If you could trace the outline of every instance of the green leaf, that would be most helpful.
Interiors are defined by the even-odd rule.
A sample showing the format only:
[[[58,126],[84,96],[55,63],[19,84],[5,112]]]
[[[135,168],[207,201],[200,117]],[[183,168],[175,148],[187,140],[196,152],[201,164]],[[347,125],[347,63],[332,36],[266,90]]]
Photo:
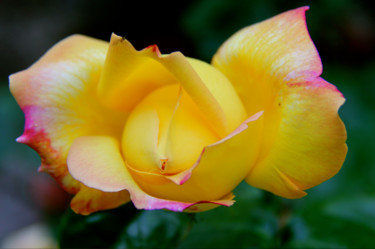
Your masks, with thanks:
[[[375,234],[375,196],[368,196],[366,197],[360,197],[347,199],[329,204],[325,207],[324,212],[332,216],[349,222],[353,222],[359,225],[372,229]]]
[[[375,237],[375,216],[374,212],[375,208],[375,198],[370,196],[349,198],[347,195],[345,199],[337,200],[328,200],[319,204],[306,206],[303,211],[295,215],[295,219],[290,221],[290,226],[294,227],[293,231],[298,231],[297,225],[298,221],[305,228],[305,236],[295,237],[286,245],[290,248],[298,248],[302,247],[313,248],[319,247],[332,248],[375,248],[375,242],[373,238]]]
[[[190,229],[194,219],[194,215],[185,213],[174,213],[169,211],[159,210],[153,211],[145,211],[138,217],[131,222],[124,230],[116,244],[115,248],[175,248],[186,235]]]
[[[62,219],[58,233],[58,241],[60,248],[106,248],[113,247],[119,236],[126,226],[142,212],[136,209],[135,209],[133,205],[130,203],[119,208],[107,211],[98,212],[87,216],[78,215],[69,209]]]
[[[196,214],[197,223],[193,227],[189,235],[179,246],[179,248],[255,248],[262,247],[274,248],[279,244],[278,231],[278,225],[277,208],[279,203],[282,199],[271,195],[267,193],[251,187],[244,182],[235,190],[236,196],[236,203],[231,207],[220,207],[210,211]]]

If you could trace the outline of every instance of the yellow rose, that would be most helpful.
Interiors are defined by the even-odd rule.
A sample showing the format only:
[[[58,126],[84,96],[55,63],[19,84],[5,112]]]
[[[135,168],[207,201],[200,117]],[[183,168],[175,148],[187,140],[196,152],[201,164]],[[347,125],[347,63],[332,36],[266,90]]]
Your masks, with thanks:
[[[243,179],[251,185],[287,198],[298,198],[307,194],[303,191],[330,178],[338,172],[346,156],[346,130],[337,113],[344,100],[342,94],[332,85],[321,78],[322,67],[320,59],[306,29],[305,12],[309,7],[301,7],[240,30],[224,43],[213,58],[211,65],[195,59],[184,57],[179,51],[163,56],[155,44],[137,52],[126,39],[113,35],[109,43],[78,35],[71,36],[54,46],[38,61],[26,70],[10,76],[10,89],[25,114],[25,132],[17,141],[29,145],[38,152],[42,160],[40,170],[51,174],[66,191],[75,195],[71,203],[74,212],[84,214],[116,207],[131,200],[138,209],[168,209],[174,211],[203,211],[222,205],[229,206],[234,203],[232,191]]]

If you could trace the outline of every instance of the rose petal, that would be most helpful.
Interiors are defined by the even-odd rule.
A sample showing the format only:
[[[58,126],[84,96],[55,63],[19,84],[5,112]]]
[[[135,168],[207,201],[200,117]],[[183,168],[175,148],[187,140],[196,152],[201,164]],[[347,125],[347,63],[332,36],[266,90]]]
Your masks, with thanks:
[[[90,188],[82,184],[80,190],[74,197],[71,202],[71,207],[73,211],[79,214],[84,215],[88,215],[94,212],[103,210],[116,208],[125,203],[130,201],[130,197],[129,192],[125,190],[117,192],[104,192],[96,189]]]
[[[213,65],[223,72],[232,82],[249,113],[264,109],[264,130],[260,155],[253,169],[247,178],[249,184],[288,198],[297,198],[306,194],[302,190],[312,187],[331,177],[340,169],[346,154],[346,131],[337,113],[344,100],[336,88],[320,78],[322,67],[319,56],[306,28],[305,12],[309,7],[302,7],[282,14],[239,31],[223,44],[213,59]]]
[[[196,202],[184,202],[164,199],[154,197],[144,192],[133,179],[123,161],[121,155],[118,141],[114,138],[106,136],[89,136],[87,137],[80,137],[75,140],[69,153],[68,160],[68,164],[69,170],[73,177],[87,186],[99,190],[106,192],[115,192],[125,190],[129,191],[132,201],[137,208],[142,209],[168,209],[174,211],[183,211],[187,208],[200,203],[212,203],[216,205],[231,205],[233,196],[227,195],[218,200],[200,200]],[[80,207],[75,208],[80,210]]]
[[[209,64],[199,60],[188,58],[189,62],[197,73],[208,89],[210,91],[217,101],[224,113],[228,124],[228,131],[231,132],[237,128],[248,116],[244,107],[231,82],[218,70]]]
[[[212,201],[204,201],[198,202],[185,208],[184,211],[185,212],[202,212],[210,210],[215,208],[219,206],[226,206],[228,207],[234,204],[235,201],[233,200],[235,196],[234,197],[233,193],[231,193],[226,196],[222,198],[220,199],[222,200]]]
[[[73,180],[66,168],[66,158],[71,144],[76,137],[95,133],[111,135],[121,134],[122,128],[126,115],[109,110],[103,107],[95,97],[96,88],[108,45],[104,42],[79,35],[75,35],[65,39],[54,46],[38,61],[26,70],[10,76],[10,90],[25,114],[25,130],[23,135],[16,141],[27,144],[38,152],[42,160],[41,170],[49,173],[59,181],[66,190],[75,194],[79,188],[79,184]]]
[[[169,72],[166,67],[153,58],[161,55],[156,45],[145,48],[144,50],[138,51],[126,40],[112,33],[112,35],[103,70],[98,87],[98,94],[105,105],[111,108],[129,111],[137,104],[148,94],[158,88],[165,85],[178,83],[175,77]]]
[[[250,185],[270,191],[278,195],[289,198],[298,198],[306,194],[303,190],[313,187],[330,178],[338,172],[344,161],[347,152],[346,139],[346,130],[337,112],[345,100],[340,92],[332,85],[318,77],[304,81],[290,82],[285,88],[281,97],[277,100],[272,109],[272,113],[265,122],[269,126],[276,125],[276,132],[266,127],[270,132],[257,163],[246,180]]]
[[[73,177],[79,180],[89,187],[99,189],[98,186],[100,186],[100,190],[108,192],[114,192],[124,190],[127,186],[132,184],[134,182],[129,175],[124,164],[122,156],[118,153],[119,143],[116,138],[105,136],[83,136],[76,139],[70,148],[67,160],[68,168]],[[95,175],[100,175],[100,178],[96,178]]]
[[[140,209],[141,208],[148,210],[159,209],[167,209],[171,211],[182,212],[182,211],[189,212],[200,212],[209,210],[215,208],[219,206],[229,206],[233,205],[235,201],[233,199],[234,195],[230,193],[219,200],[211,201],[186,202],[172,201],[152,197],[148,195],[136,195],[132,200],[136,207]]]
[[[267,115],[267,109],[272,102],[273,98],[278,95],[280,87],[285,78],[289,79],[307,75],[312,76],[319,76],[322,71],[322,67],[320,58],[306,28],[305,12],[309,7],[302,7],[297,9],[291,10],[259,23],[245,28],[237,32],[223,44],[213,58],[212,64],[225,74],[232,83],[237,91],[248,113],[254,113],[264,109]]]

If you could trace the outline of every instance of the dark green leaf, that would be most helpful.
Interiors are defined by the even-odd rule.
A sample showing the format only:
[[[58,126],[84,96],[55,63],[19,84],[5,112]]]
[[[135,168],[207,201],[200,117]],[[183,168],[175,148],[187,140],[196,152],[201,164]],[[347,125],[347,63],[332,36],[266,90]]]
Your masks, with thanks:
[[[140,216],[135,219],[125,228],[116,245],[116,248],[175,248],[186,235],[189,231],[193,222],[194,216],[193,214],[181,213],[175,213],[168,211],[158,210],[156,211],[149,211],[143,212]]]
[[[319,247],[334,248],[375,248],[375,225],[375,217],[374,213],[375,207],[375,197],[357,197],[355,198],[340,200],[329,200],[316,205],[310,205],[305,207],[300,214],[295,214],[296,219],[291,220],[290,224],[293,228],[295,233],[299,233],[300,226],[303,225],[304,236],[297,236],[287,244],[287,247],[298,248],[302,247],[313,248]]]
[[[59,246],[62,248],[108,248],[113,246],[121,233],[131,220],[135,219],[140,212],[130,203],[113,210],[99,212],[86,216],[78,215],[69,210],[65,215],[62,220],[59,228],[58,237]]]
[[[279,242],[277,235],[278,233],[278,218],[276,212],[276,204],[282,199],[270,195],[262,191],[253,188],[244,183],[237,188],[235,192],[237,196],[235,205],[231,207],[220,207],[213,210],[197,214],[197,222],[193,227],[188,237],[180,244],[179,248],[243,248],[276,247]]]

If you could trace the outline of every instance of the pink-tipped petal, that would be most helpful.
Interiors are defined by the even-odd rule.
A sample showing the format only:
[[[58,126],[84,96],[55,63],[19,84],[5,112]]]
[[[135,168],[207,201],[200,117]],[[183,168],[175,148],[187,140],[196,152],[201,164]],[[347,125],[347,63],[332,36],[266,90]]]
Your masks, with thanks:
[[[289,82],[280,98],[275,103],[271,113],[265,121],[265,129],[269,130],[263,145],[261,153],[256,164],[246,180],[249,184],[272,192],[278,195],[289,198],[299,198],[306,194],[303,190],[313,187],[334,176],[340,169],[344,161],[347,152],[345,127],[338,114],[338,110],[345,100],[340,92],[332,85],[318,77],[303,81]],[[268,128],[276,124],[277,129]]]
[[[125,115],[120,115],[101,106],[94,94],[96,88],[108,45],[107,43],[80,35],[75,35],[67,38],[57,44],[52,48],[39,60],[29,68],[10,76],[10,89],[25,115],[25,129],[23,134],[17,141],[27,144],[38,152],[41,157],[42,163],[40,170],[50,173],[68,192],[75,193],[79,188],[78,183],[72,179],[66,168],[66,157],[71,144],[76,137],[99,132],[103,134],[113,134],[120,133]]]
[[[319,76],[322,71],[322,66],[320,58],[306,27],[305,13],[308,7],[303,7],[288,11],[261,22],[242,29],[236,33],[231,37],[222,45],[213,58],[212,64],[227,76],[234,86],[243,102],[248,113],[254,113],[262,110],[266,111],[274,97],[278,95],[281,85],[288,79],[305,76]]]
[[[319,77],[322,71],[322,64],[318,53],[310,37],[306,26],[305,13],[308,7],[303,7],[288,11],[264,21],[240,30],[225,42],[214,57],[212,63],[230,79],[249,113],[253,113],[259,110],[264,110],[264,122],[260,153],[252,170],[247,178],[249,184],[288,198],[297,198],[305,195],[304,190],[314,186],[331,177],[338,172],[346,155],[346,132],[343,124],[337,113],[339,108],[344,102],[342,95],[336,88]]]
[[[38,152],[41,158],[41,166],[39,170],[47,172],[55,178],[66,191],[75,194],[82,190],[79,182],[72,178],[67,169],[66,161],[69,149],[75,138],[83,135],[96,134],[116,135],[121,133],[122,128],[126,115],[109,110],[102,106],[95,95],[96,89],[108,46],[108,43],[80,35],[73,35],[61,41],[52,48],[28,69],[9,76],[11,92],[25,114],[25,126],[23,135],[16,140],[21,143],[25,143]],[[85,194],[81,193],[74,200],[80,199]],[[85,198],[88,203],[96,201]],[[88,208],[92,210],[96,208]]]
[[[130,193],[130,197],[135,206],[139,209],[167,209],[173,211],[183,211],[187,208],[200,203],[211,203],[215,205],[210,207],[217,205],[231,205],[233,197],[229,195],[222,197],[226,199],[212,200],[201,200],[194,202],[187,202],[158,198],[150,195],[142,190],[134,180],[125,165],[121,155],[119,145],[117,140],[111,137],[106,137],[90,136],[77,138],[69,152],[68,163],[69,170],[73,177],[87,186],[96,190],[105,192],[116,193],[126,190]],[[85,210],[85,207],[79,207],[77,202],[75,208],[77,210]],[[80,204],[86,204],[84,202]]]

